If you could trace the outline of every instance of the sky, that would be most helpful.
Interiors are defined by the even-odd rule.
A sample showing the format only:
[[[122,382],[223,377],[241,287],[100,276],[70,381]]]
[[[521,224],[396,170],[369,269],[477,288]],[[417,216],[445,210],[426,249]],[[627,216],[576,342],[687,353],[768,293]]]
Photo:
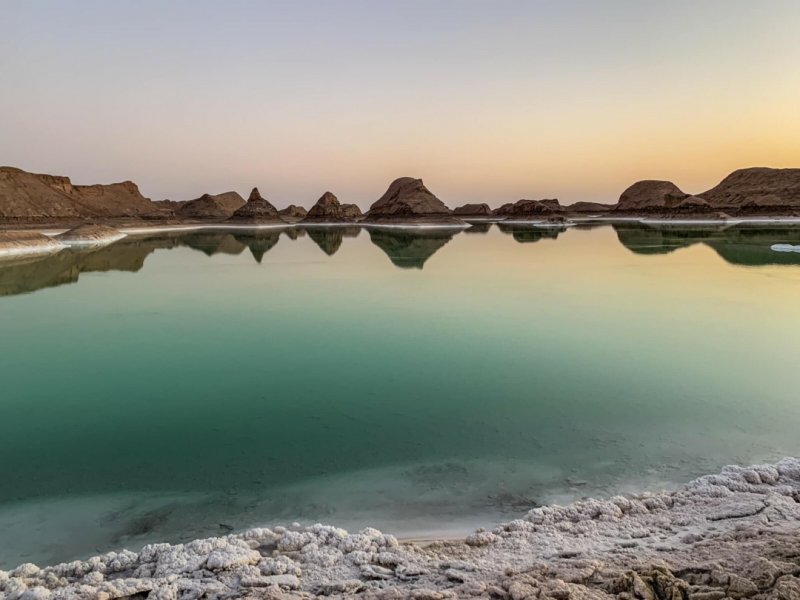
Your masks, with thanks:
[[[183,200],[234,189],[245,196],[254,185],[278,207],[293,203],[309,206],[326,190],[366,208],[399,176],[420,177],[445,203],[484,202],[495,205],[525,197],[614,202],[628,185],[639,179],[669,179],[691,194],[709,189],[733,169],[751,166],[800,167],[800,2],[789,0],[622,1],[402,0],[170,1],[140,0],[0,0],[0,163],[36,172],[67,175],[78,184],[134,180],[151,199]]]

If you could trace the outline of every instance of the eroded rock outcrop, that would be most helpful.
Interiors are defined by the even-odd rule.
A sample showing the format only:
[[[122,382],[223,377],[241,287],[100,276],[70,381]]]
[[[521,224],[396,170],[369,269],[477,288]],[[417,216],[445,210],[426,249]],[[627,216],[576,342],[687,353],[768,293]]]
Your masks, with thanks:
[[[776,215],[785,214],[800,214],[800,169],[796,168],[777,169],[762,167],[739,169],[726,177],[717,186],[699,195],[715,209],[731,213]]]
[[[440,225],[464,225],[463,221],[453,216],[449,208],[431,192],[427,189],[422,180],[409,177],[405,177],[394,180],[382,197],[372,205],[366,215],[365,221],[372,223],[418,223]]]
[[[476,203],[468,204],[470,203],[459,206],[453,210],[453,215],[460,217],[493,217],[493,212],[487,203]]]
[[[257,187],[253,189],[245,205],[235,211],[227,221],[231,223],[255,225],[282,224],[285,223],[278,213],[277,209],[260,194]]]
[[[345,203],[341,205],[342,213],[344,217],[353,221],[361,220],[364,216],[359,206],[355,204],[349,203]]]
[[[563,207],[564,211],[568,213],[582,213],[602,215],[614,210],[615,205],[610,205],[594,202],[580,201]]]
[[[615,213],[634,214],[650,214],[665,215],[678,213],[683,214],[701,214],[714,212],[711,207],[705,200],[696,196],[692,196],[684,192],[673,183],[668,181],[654,180],[645,180],[634,183],[621,194]]]
[[[306,217],[307,211],[304,207],[291,204],[285,208],[278,211],[281,218],[288,222],[296,222],[301,220]]]
[[[130,181],[105,185],[74,185],[68,177],[30,173],[14,167],[0,167],[0,220],[8,222],[37,222],[78,221],[89,218],[123,219],[160,219],[168,216],[163,210],[141,194],[136,184]]]
[[[558,199],[548,199],[538,200],[522,199],[512,203],[506,203],[494,211],[495,216],[502,217],[508,220],[536,220],[560,214],[563,209],[560,205]]]
[[[355,222],[360,216],[360,210],[354,205],[344,205],[340,204],[336,196],[327,190],[317,201],[308,212],[302,223],[346,223]],[[358,213],[353,211],[354,207]]]
[[[230,218],[237,210],[245,205],[245,201],[236,191],[231,191],[218,194],[204,194],[200,197],[183,203],[172,209],[179,218],[189,220],[222,220]]]

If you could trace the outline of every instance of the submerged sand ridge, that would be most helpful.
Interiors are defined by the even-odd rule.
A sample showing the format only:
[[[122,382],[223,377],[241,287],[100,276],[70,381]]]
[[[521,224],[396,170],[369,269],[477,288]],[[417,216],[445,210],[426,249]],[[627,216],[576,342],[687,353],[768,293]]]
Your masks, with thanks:
[[[720,473],[699,478],[676,491],[615,497],[605,500],[588,499],[563,506],[543,506],[490,531],[478,530],[462,541],[435,541],[425,544],[403,543],[370,527],[354,534],[333,526],[257,528],[241,533],[177,544],[150,544],[137,553],[125,550],[44,568],[27,563],[0,575],[0,596],[3,600],[105,598],[308,598],[316,596],[439,599],[468,597],[555,600],[672,600],[752,598],[758,600],[795,600],[800,597],[800,459],[788,458],[775,464],[724,468]]]

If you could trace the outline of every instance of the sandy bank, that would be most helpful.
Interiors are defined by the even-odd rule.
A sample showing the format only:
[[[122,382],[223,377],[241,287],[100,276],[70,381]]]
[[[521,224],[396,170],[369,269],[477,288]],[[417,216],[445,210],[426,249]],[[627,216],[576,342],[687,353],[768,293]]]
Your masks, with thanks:
[[[17,232],[0,232],[0,260],[7,258],[14,258],[23,256],[49,254],[63,250],[66,246],[58,241],[42,233],[30,231],[21,231]]]
[[[95,598],[307,598],[319,595],[394,598],[438,599],[464,597],[599,600],[720,600],[727,598],[790,600],[800,598],[800,459],[785,459],[776,464],[747,467],[726,467],[721,473],[702,477],[675,491],[585,500],[568,505],[535,508],[520,518],[488,531],[476,531],[464,540],[403,543],[372,528],[353,534],[332,526],[255,529],[238,534],[175,545],[151,544],[138,553],[122,551],[46,568],[25,564],[9,572],[0,572],[0,597],[5,600]]]

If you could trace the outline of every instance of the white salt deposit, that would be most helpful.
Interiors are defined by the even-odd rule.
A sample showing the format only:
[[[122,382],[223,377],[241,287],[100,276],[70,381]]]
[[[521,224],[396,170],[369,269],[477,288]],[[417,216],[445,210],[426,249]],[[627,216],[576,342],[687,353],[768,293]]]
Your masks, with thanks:
[[[613,497],[607,500],[587,499],[564,506],[553,505],[533,509],[524,516],[487,532],[479,530],[462,542],[435,542],[427,545],[401,544],[392,536],[370,528],[353,534],[333,526],[260,528],[229,536],[197,540],[184,544],[150,544],[136,554],[125,550],[44,568],[27,563],[0,575],[1,600],[117,598],[136,596],[155,599],[202,598],[308,598],[316,595],[432,599],[475,597],[602,600],[617,599],[755,598],[781,600],[800,599],[800,569],[796,561],[800,529],[800,459],[788,458],[775,464],[724,468],[721,473],[702,477],[676,491]]]

